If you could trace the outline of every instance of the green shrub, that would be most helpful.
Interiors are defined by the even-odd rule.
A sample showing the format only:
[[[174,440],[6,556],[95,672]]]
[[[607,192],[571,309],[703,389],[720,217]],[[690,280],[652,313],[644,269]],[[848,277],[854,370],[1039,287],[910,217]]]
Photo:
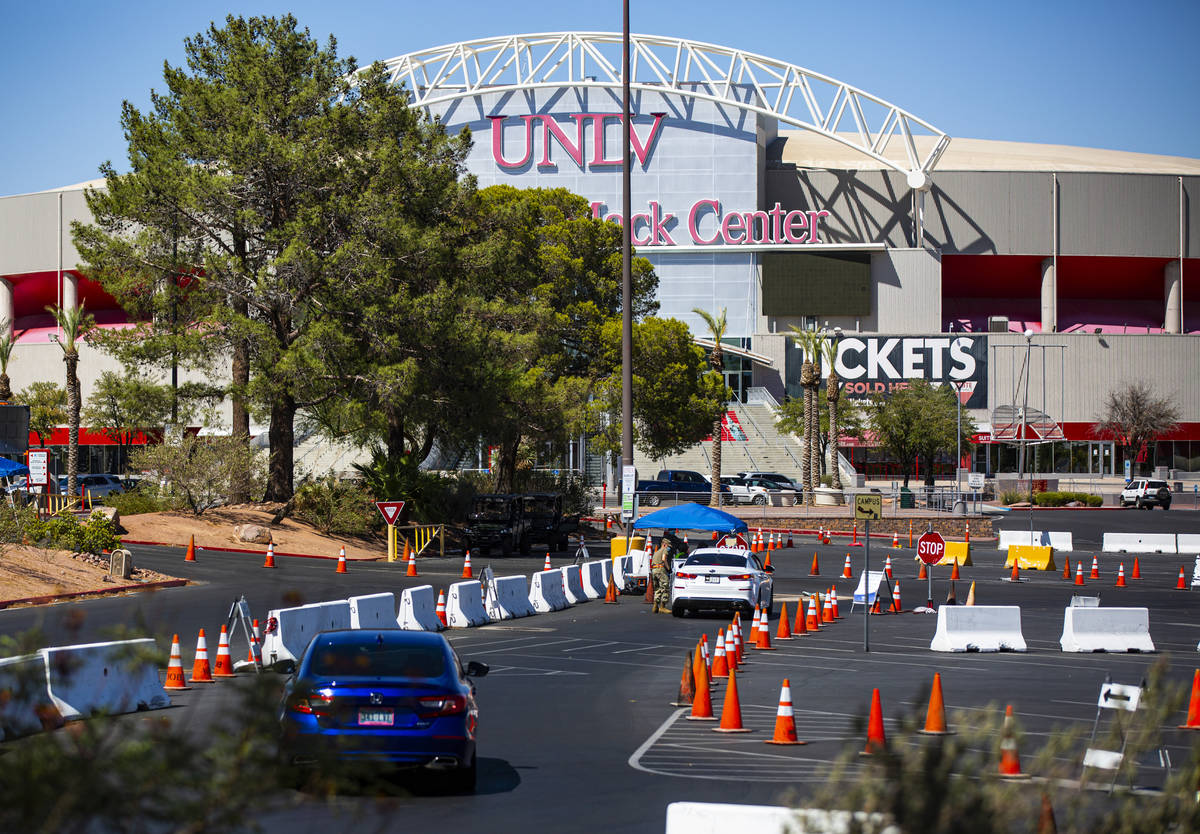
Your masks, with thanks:
[[[95,554],[113,550],[119,547],[121,542],[112,523],[108,517],[94,512],[83,525],[77,525],[79,531],[77,550]]]
[[[116,508],[121,517],[169,510],[178,508],[178,502],[169,496],[162,495],[155,484],[143,482],[129,492],[111,493],[104,498],[103,504]]]
[[[22,543],[29,534],[30,525],[37,522],[37,511],[31,506],[16,506],[5,503],[0,503],[0,542],[15,543]]]
[[[103,515],[94,514],[81,524],[72,513],[59,513],[42,520],[32,515],[23,520],[24,528],[22,538],[37,546],[79,552],[100,553],[120,546],[120,540],[111,521]]]
[[[1078,502],[1090,507],[1102,506],[1103,500],[1101,496],[1078,492],[1043,492],[1035,495],[1035,502],[1038,506],[1047,507],[1061,507],[1073,502]]]
[[[1001,496],[1001,502],[1006,505],[1010,505],[1021,502],[1028,500],[1028,494],[1021,491],[1011,490],[1005,490]]]
[[[338,480],[331,475],[323,479],[305,484],[296,494],[293,514],[297,519],[311,524],[324,533],[356,535],[365,535],[371,531],[378,514],[373,505],[373,498],[364,487],[356,483]]]

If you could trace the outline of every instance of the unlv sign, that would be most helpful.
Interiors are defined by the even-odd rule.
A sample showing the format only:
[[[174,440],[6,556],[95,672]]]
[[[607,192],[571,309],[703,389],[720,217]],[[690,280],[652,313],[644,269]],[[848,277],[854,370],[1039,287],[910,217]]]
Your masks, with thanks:
[[[542,169],[557,170],[557,163],[553,161],[551,150],[555,144],[581,170],[585,170],[585,156],[589,167],[621,166],[619,144],[613,156],[607,153],[605,124],[612,122],[621,123],[622,113],[581,113],[568,116],[573,123],[565,126],[549,115],[541,114],[519,116],[523,124],[523,150],[519,158],[505,158],[505,116],[490,116],[492,157],[498,166],[508,170],[522,168],[530,164],[534,155],[535,137],[540,136],[540,157],[535,165]],[[659,135],[665,113],[655,113],[653,123],[644,135],[639,136],[636,123],[630,126],[630,141],[634,154],[641,165],[646,165]]]

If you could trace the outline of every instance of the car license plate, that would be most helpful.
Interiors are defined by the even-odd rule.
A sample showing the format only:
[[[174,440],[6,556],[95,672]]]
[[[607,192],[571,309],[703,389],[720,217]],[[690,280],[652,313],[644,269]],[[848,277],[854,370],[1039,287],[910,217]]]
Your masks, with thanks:
[[[705,581],[708,583],[719,583],[721,578],[720,576],[714,575],[706,576]]]
[[[358,724],[361,726],[392,726],[394,723],[394,714],[393,710],[389,708],[385,709],[375,708],[370,709],[360,708],[358,714]]]

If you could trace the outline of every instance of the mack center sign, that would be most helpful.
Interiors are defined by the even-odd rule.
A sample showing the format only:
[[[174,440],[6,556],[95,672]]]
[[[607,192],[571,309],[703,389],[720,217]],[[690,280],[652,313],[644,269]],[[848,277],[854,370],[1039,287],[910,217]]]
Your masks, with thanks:
[[[842,395],[850,399],[864,399],[876,393],[886,394],[908,385],[910,380],[923,379],[935,385],[949,385],[961,401],[964,408],[987,409],[987,340],[985,336],[950,335],[902,337],[852,335],[841,338],[835,366],[842,385]],[[803,352],[788,339],[786,371],[788,396],[800,396],[802,392],[799,383]]]

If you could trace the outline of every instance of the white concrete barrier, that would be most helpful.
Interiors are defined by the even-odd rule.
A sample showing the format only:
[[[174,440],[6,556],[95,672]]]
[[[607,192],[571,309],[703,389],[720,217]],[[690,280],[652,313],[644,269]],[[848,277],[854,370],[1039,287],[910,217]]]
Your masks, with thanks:
[[[1032,531],[1032,536],[1030,530],[1003,530],[999,532],[998,549],[1005,551],[1011,546],[1016,545],[1051,547],[1055,551],[1073,551],[1073,537],[1071,531]]]
[[[394,629],[399,628],[396,611],[394,593],[389,592],[370,595],[348,597],[350,609],[350,627],[356,629],[366,628],[383,629]]]
[[[742,805],[722,803],[674,802],[667,805],[665,834],[849,834],[853,831],[871,831],[880,834],[900,834],[896,826],[887,824],[887,818],[879,813],[854,812],[837,810],[805,809],[776,806]]]
[[[564,589],[568,601],[571,605],[589,601],[583,586],[581,565],[568,565],[560,568],[563,578]]]
[[[607,581],[605,567],[607,563],[603,561],[589,561],[582,565],[583,588],[586,595],[589,599],[599,599],[605,597],[607,590]]]
[[[485,602],[485,607],[492,622],[534,615],[536,612],[530,602],[526,577],[522,575],[495,578],[489,586]]]
[[[562,610],[569,607],[563,584],[563,574],[558,570],[536,572],[532,575],[529,596],[530,603],[535,610],[540,613]]]
[[[47,685],[44,659],[36,653],[0,659],[0,740],[15,738],[42,731],[46,725],[57,727],[62,725],[63,719],[50,697]]]
[[[99,713],[118,714],[170,706],[171,702],[159,679],[158,668],[160,661],[153,638],[39,649],[38,655],[44,660],[48,694],[63,718],[68,720],[89,717]]]
[[[630,566],[627,571],[627,575],[641,577],[645,577],[649,575],[652,552],[639,549],[633,549],[628,552],[627,557],[630,561]]]
[[[943,606],[939,607],[936,631],[930,646],[931,650],[946,652],[978,651],[985,652],[1008,650],[1024,652],[1027,648],[1021,630],[1020,608],[1016,606]]]
[[[1155,648],[1149,633],[1149,614],[1146,608],[1067,607],[1065,611],[1063,632],[1059,642],[1063,652],[1154,652]]]
[[[447,595],[446,608],[447,623],[450,628],[463,628],[484,625],[490,622],[483,600],[481,583],[477,580],[469,580],[451,584]]]
[[[627,576],[631,576],[632,566],[632,558],[629,556],[623,556],[612,561],[612,568],[615,587],[618,592],[626,590],[629,584],[625,581]]]
[[[1110,533],[1103,533],[1102,551],[1107,552],[1153,553],[1173,554],[1177,552],[1176,534],[1124,533]]]
[[[350,605],[346,599],[268,611],[268,621],[274,620],[274,631],[269,630],[264,636],[263,647],[263,660],[267,666],[284,659],[299,660],[314,635],[321,631],[351,628]]]
[[[1200,554],[1200,534],[1177,534],[1177,552],[1183,554]]]
[[[397,619],[400,628],[406,630],[440,631],[443,627],[436,614],[436,598],[432,585],[425,585],[407,589],[402,592]]]

